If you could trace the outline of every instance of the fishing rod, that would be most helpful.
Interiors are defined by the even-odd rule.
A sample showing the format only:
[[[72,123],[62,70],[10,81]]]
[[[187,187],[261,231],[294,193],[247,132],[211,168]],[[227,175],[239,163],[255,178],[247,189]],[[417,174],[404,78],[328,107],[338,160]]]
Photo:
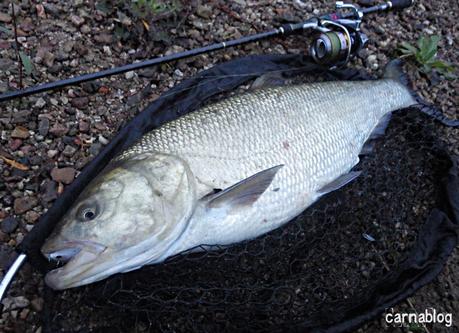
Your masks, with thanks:
[[[214,44],[195,49],[173,54],[98,72],[43,84],[20,90],[6,93],[0,95],[0,102],[6,101],[39,93],[106,77],[190,57],[256,41],[277,36],[285,36],[313,29],[319,33],[310,48],[311,55],[315,62],[332,67],[340,66],[346,64],[352,55],[365,46],[368,39],[359,29],[364,15],[392,10],[400,10],[413,5],[413,0],[393,0],[374,6],[363,8],[350,4],[345,4],[341,1],[335,3],[337,12],[312,18],[300,23],[284,25],[274,30],[232,40]],[[9,269],[0,284],[0,302],[3,298],[9,286],[15,275],[27,258],[26,253],[21,253]]]
[[[286,36],[310,30],[317,30],[320,34],[312,44],[309,52],[316,63],[333,67],[345,65],[350,59],[351,55],[356,53],[366,45],[368,39],[359,29],[364,15],[392,10],[401,10],[412,5],[414,0],[394,0],[370,7],[361,7],[351,4],[345,4],[341,1],[336,2],[336,13],[328,14],[318,17],[314,17],[303,22],[292,24],[286,24],[273,30],[218,43],[177,53],[100,71],[57,81],[46,83],[15,91],[7,92],[0,95],[0,102],[2,102],[43,92],[57,89],[123,73],[191,57],[223,49],[279,36]]]

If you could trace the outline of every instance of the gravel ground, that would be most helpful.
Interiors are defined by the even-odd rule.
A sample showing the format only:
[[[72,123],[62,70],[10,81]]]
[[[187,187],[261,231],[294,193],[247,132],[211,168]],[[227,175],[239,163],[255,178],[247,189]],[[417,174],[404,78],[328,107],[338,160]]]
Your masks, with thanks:
[[[14,250],[34,224],[90,159],[106,144],[119,128],[167,89],[189,76],[216,63],[248,54],[306,52],[309,38],[301,36],[256,43],[101,80],[47,94],[36,95],[2,104],[0,108],[0,175],[0,270],[4,273],[16,256]],[[143,18],[129,10],[128,5],[119,5],[119,10],[101,1],[51,1],[45,2],[24,0],[15,5],[20,49],[31,57],[34,67],[33,74],[24,76],[24,85],[28,86],[117,66],[138,60],[172,53],[227,39],[267,30],[282,23],[298,21],[333,9],[331,2],[307,1],[183,1],[161,13],[150,13]],[[362,67],[377,75],[381,75],[382,66],[395,55],[396,45],[402,41],[415,42],[420,34],[441,34],[440,58],[457,64],[459,26],[454,14],[459,12],[459,2],[421,1],[401,15],[391,14],[375,17],[365,22],[363,29],[373,41],[353,62],[351,66]],[[40,316],[43,308],[43,278],[26,264],[11,287],[0,322],[0,332],[41,332]],[[410,299],[417,312],[433,306],[439,311],[459,314],[459,256],[457,248],[447,266],[437,279]],[[457,118],[457,102],[458,80],[447,80],[437,75],[427,78],[421,76],[408,66],[407,70],[419,93],[438,106],[450,117]],[[19,74],[13,38],[0,31],[0,93],[17,88]],[[459,157],[459,130],[444,129],[443,134],[451,152]],[[5,1],[0,4],[0,25],[12,29],[12,8]],[[396,331],[381,318],[358,330],[362,332]],[[459,319],[454,317],[455,328],[436,325],[431,332],[453,332],[459,330]],[[9,159],[26,166],[27,170],[10,167]],[[394,310],[414,311],[405,303]],[[396,329],[404,333],[408,329]]]

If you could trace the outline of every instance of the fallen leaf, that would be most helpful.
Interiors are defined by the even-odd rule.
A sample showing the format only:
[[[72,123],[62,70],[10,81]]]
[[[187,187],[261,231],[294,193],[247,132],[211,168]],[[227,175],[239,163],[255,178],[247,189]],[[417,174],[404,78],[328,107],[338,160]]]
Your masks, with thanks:
[[[30,169],[26,166],[22,164],[11,159],[7,158],[4,156],[0,155],[1,160],[2,159],[8,164],[14,168],[24,171],[26,171]]]
[[[148,23],[144,20],[142,18],[142,22],[144,26],[147,31],[150,31],[150,27]]]
[[[24,52],[20,51],[19,54],[23,65],[25,70],[26,75],[30,75],[31,74],[33,70],[33,66],[31,61],[30,59]]]

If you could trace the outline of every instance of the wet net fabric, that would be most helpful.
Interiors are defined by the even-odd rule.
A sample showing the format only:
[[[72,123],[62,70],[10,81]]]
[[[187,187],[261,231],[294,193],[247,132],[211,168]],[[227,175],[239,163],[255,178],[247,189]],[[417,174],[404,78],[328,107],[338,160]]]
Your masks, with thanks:
[[[394,113],[385,137],[375,141],[373,153],[363,157],[354,170],[362,170],[362,175],[349,185],[324,197],[285,226],[258,238],[218,250],[180,254],[162,264],[150,266],[125,274],[120,274],[92,285],[60,292],[45,289],[44,329],[48,332],[128,332],[133,331],[172,332],[264,331],[335,332],[349,331],[410,295],[437,275],[456,244],[459,207],[457,165],[445,151],[438,133],[441,125],[426,114],[412,108]],[[263,73],[280,69],[289,74],[298,74],[292,80],[296,82],[309,81],[318,68],[299,56],[269,57],[240,58],[238,70]],[[176,116],[195,108],[205,100],[219,98],[210,90],[200,91],[201,87],[190,89],[169,105]],[[33,258],[38,258],[37,246],[54,224],[53,219],[45,216],[35,234],[26,239],[24,247]],[[234,81],[219,80],[214,90],[227,93],[258,75]],[[366,74],[348,70],[324,75],[327,79],[366,79]],[[145,119],[137,135],[158,125]],[[93,171],[108,162],[110,154],[101,160],[92,163]],[[156,108],[167,106],[160,101],[146,109],[154,117]],[[62,199],[56,203],[63,212],[68,207]],[[212,75],[221,75],[218,65]],[[255,67],[264,61],[265,68]]]

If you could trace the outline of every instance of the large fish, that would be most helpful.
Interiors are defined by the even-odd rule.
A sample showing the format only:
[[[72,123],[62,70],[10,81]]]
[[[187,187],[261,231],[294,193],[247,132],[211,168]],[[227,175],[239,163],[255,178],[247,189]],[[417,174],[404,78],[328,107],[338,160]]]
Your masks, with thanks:
[[[362,81],[339,81],[259,89],[220,101],[165,124],[143,136],[139,142],[115,158],[87,187],[60,222],[42,248],[42,252],[48,259],[64,262],[64,266],[51,271],[45,276],[46,284],[55,289],[64,289],[95,282],[116,273],[130,271],[148,264],[159,263],[171,256],[200,245],[227,245],[254,238],[281,226],[299,214],[323,195],[340,187],[353,180],[360,173],[351,170],[358,162],[364,145],[383,125],[392,111],[416,104],[410,92],[398,79],[398,72],[391,66],[382,80]]]

